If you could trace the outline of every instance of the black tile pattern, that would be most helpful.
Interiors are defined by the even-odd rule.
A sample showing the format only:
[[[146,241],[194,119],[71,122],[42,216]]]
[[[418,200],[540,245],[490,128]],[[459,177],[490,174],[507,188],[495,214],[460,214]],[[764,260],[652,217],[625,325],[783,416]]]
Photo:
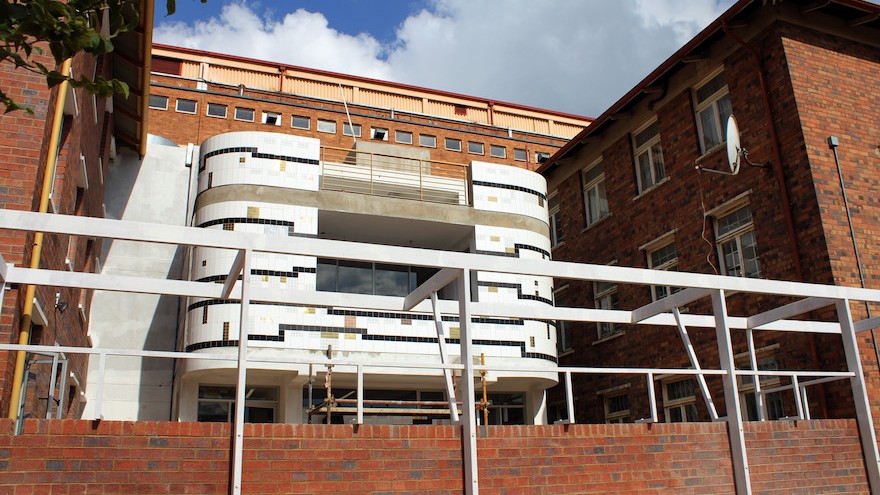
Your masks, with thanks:
[[[482,250],[476,250],[476,254],[481,254],[494,256],[511,257],[520,257],[520,250],[526,250],[533,251],[542,254],[542,258],[550,260],[550,252],[538,247],[519,243],[514,244],[514,251],[513,253]]]
[[[294,222],[284,220],[280,220],[260,218],[238,217],[230,217],[226,218],[220,218],[206,221],[196,227],[204,228],[220,224],[231,223],[254,224],[273,225],[293,227],[294,226]]]
[[[532,300],[542,302],[549,305],[553,305],[552,300],[536,295],[525,294],[523,293],[521,284],[485,281],[479,281],[477,286],[505,288],[517,290],[517,298],[521,300]]]
[[[289,156],[260,153],[256,147],[233,147],[231,148],[225,148],[216,150],[206,153],[202,159],[202,163],[199,168],[199,172],[204,171],[207,159],[217,155],[233,153],[250,153],[253,158],[258,158],[283,160],[289,162],[315,165],[320,164],[318,160]]]
[[[512,185],[506,184],[483,181],[472,180],[472,185],[477,186],[482,186],[499,188],[504,189],[513,190],[523,192],[535,195],[542,199],[542,200],[546,200],[546,194],[540,192],[535,190],[519,186]]]

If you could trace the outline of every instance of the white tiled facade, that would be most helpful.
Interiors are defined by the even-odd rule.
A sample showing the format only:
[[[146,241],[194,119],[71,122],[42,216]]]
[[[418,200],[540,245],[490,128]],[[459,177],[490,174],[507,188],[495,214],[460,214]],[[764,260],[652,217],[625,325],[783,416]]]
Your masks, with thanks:
[[[320,142],[316,139],[270,133],[240,132],[217,135],[201,144],[198,180],[199,195],[216,189],[222,199],[196,202],[193,226],[292,237],[317,237],[321,232],[319,208],[312,206],[249,200],[254,186],[262,189],[321,192]],[[440,362],[436,328],[431,315],[406,313],[376,313],[337,308],[252,304],[249,311],[249,346],[253,353],[307,359],[323,354],[329,346],[348,357],[380,363],[411,363]],[[515,369],[522,366],[548,369],[547,373],[492,372],[489,383],[503,393],[519,392],[529,396],[525,422],[540,422],[543,415],[543,390],[555,384],[556,328],[551,322],[478,318],[477,314],[471,326],[476,354],[483,353],[488,364]],[[473,206],[448,206],[528,217],[547,225],[546,184],[540,175],[510,166],[471,161]],[[192,352],[235,352],[239,335],[239,304],[228,301],[189,299],[182,348]],[[547,232],[474,223],[467,251],[506,257],[549,259],[550,242]],[[316,258],[262,253],[254,256],[251,273],[244,276],[250,286],[288,290],[317,291]],[[552,304],[552,279],[480,272],[471,288],[478,301],[541,305]],[[177,415],[184,420],[195,420],[197,384],[229,384],[228,365],[219,362],[198,361],[184,365]],[[282,371],[249,372],[264,385],[279,385],[283,390],[276,421],[306,421],[298,398],[309,372],[307,364]],[[191,255],[191,280],[222,282],[230,267],[236,252],[198,247]],[[426,372],[417,385],[408,385],[413,373],[394,377],[393,371],[383,377],[381,389],[443,390],[442,381],[435,371]],[[458,338],[458,319],[450,317],[443,325],[451,339]],[[446,346],[457,362],[458,345]],[[342,370],[333,379],[346,384]],[[385,197],[369,197],[369,201],[385,201]]]

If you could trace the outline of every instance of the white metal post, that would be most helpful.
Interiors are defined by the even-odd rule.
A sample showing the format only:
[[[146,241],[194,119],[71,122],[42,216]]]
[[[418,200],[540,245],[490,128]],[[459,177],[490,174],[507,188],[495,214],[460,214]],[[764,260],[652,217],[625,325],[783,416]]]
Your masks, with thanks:
[[[732,345],[728,323],[727,309],[723,290],[715,290],[711,294],[721,368],[727,373],[722,378],[724,392],[729,438],[736,491],[736,495],[751,495],[750,475],[744,436],[733,354]]]
[[[565,371],[565,386],[567,403],[568,423],[573,424],[575,423],[574,408],[574,401],[572,389],[572,379],[570,371]]]
[[[107,355],[106,351],[102,350],[99,355],[99,360],[98,381],[96,389],[95,411],[94,412],[96,420],[102,420],[102,407],[104,383],[104,379],[106,371],[106,361]]]
[[[439,310],[438,297],[436,292],[432,292],[430,296],[437,334],[441,360],[441,364],[446,365],[450,364],[446,346],[446,336],[442,321],[442,316]],[[450,417],[452,421],[456,423],[460,420],[458,412],[457,399],[453,381],[452,370],[444,367],[443,371],[450,410]]]
[[[356,395],[357,393],[356,401],[356,424],[363,424],[363,417],[364,413],[363,408],[364,381],[363,370],[363,364],[357,364],[357,388]]]
[[[792,389],[796,403],[796,407],[798,418],[802,420],[805,418],[804,413],[804,405],[802,401],[802,397],[800,393],[800,387],[797,376],[791,376],[792,384]]]
[[[240,306],[240,323],[238,349],[238,373],[236,391],[233,460],[232,458],[233,480],[231,488],[232,495],[240,495],[242,485],[243,445],[243,437],[246,394],[247,361],[249,308],[250,298],[248,289],[251,261],[251,250],[247,248],[242,251],[243,255]]]
[[[464,269],[459,276],[458,283],[460,338],[460,356],[464,368],[461,378],[462,402],[462,422],[464,474],[464,495],[479,495],[477,451],[474,372],[472,337],[470,333],[471,312],[470,303],[471,294],[470,285],[470,270]]]
[[[766,415],[764,409],[764,398],[760,381],[760,376],[756,375],[752,375],[754,386],[757,412],[759,421],[766,421]],[[747,339],[751,371],[758,371],[758,366],[755,349],[753,330],[750,327],[747,331]]]
[[[878,451],[877,440],[861,362],[848,298],[836,301],[836,308],[841,329],[841,333],[847,364],[847,370],[856,373],[850,380],[852,389],[862,447],[871,493],[880,493],[880,455]]]
[[[658,422],[658,415],[655,392],[654,383],[654,373],[647,373],[647,386],[649,402],[651,416],[651,420],[654,424]]]
[[[680,335],[692,366],[696,370],[702,370],[699,361],[688,334],[686,326],[682,323],[681,315],[678,307],[674,307],[672,310]],[[703,373],[696,376],[702,396],[706,402],[710,414],[710,418],[714,421],[718,421],[718,415]]]

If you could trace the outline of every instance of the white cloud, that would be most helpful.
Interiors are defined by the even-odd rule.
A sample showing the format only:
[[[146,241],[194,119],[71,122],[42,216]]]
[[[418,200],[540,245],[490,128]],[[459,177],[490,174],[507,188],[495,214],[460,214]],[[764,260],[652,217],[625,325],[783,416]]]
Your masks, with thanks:
[[[155,29],[158,42],[359,75],[580,114],[597,116],[731,4],[733,0],[556,0],[552,2],[526,0],[435,0],[431,7],[407,18],[398,28],[396,41],[384,46],[368,34],[350,35],[332,29],[324,15],[300,10],[285,15],[281,20],[261,19],[245,4],[231,4],[223,8],[220,17],[192,25],[164,24]]]

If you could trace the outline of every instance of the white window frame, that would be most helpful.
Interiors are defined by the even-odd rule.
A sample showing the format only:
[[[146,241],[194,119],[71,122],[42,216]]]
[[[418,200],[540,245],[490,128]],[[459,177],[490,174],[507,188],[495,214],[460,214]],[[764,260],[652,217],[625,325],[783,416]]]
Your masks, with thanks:
[[[515,148],[514,151],[514,161],[528,162],[528,151],[525,149],[521,149]]]
[[[502,145],[490,144],[490,156],[495,158],[499,158],[506,159],[507,157],[506,151],[506,147]]]
[[[593,281],[594,305],[596,309],[605,310],[609,310],[620,309],[620,302],[619,298],[618,285],[613,283]],[[619,323],[597,322],[597,334],[599,340],[606,340],[612,337],[623,333],[624,329],[623,325]]]
[[[556,327],[557,354],[562,355],[573,352],[574,350],[571,340],[571,322],[562,320],[556,320]],[[567,284],[553,290],[554,306],[556,306],[558,299],[565,301],[568,296],[569,285]]]
[[[483,155],[485,154],[485,144],[481,142],[476,142],[468,141],[468,154]]]
[[[371,127],[370,135],[371,139],[375,140],[384,141],[389,141],[389,131],[387,128],[375,127]]]
[[[752,376],[737,375],[737,389],[740,395],[741,409],[744,420],[755,421],[760,418],[750,416],[748,408],[749,396],[754,396],[755,406],[758,407],[756,387]],[[773,421],[785,418],[784,399],[781,391],[762,394],[761,406],[763,410],[763,417]],[[779,369],[775,354],[780,345],[776,344],[754,351],[759,371],[774,371]],[[765,389],[781,386],[781,378],[777,376],[768,376],[759,376],[760,389]],[[735,356],[737,368],[743,370],[751,370],[751,365],[748,353]]]
[[[542,163],[548,159],[552,156],[551,153],[547,152],[535,152],[535,159],[534,163],[538,163],[538,164]]]
[[[721,212],[713,215],[717,254],[720,272],[724,275],[754,278],[761,278],[760,259],[757,253],[757,242],[754,225],[754,221],[749,202],[737,203],[732,207]],[[749,221],[738,226],[728,232],[720,233],[719,221],[744,210],[748,211]],[[735,255],[738,259],[739,269],[734,273],[730,273],[724,250],[725,246],[733,242],[736,248]],[[755,256],[748,260],[744,258],[744,252],[748,249],[753,249]],[[749,263],[753,263],[757,269],[752,272],[745,271]]]
[[[675,240],[675,231],[673,230],[640,247],[641,250],[645,251],[647,262],[647,267],[651,269],[669,271],[678,271],[679,257]],[[650,288],[652,301],[656,301],[682,289],[678,287],[662,286],[652,286]],[[671,245],[675,255],[671,258],[659,260],[655,258],[655,254],[670,247]]]
[[[583,186],[583,198],[585,209],[585,216],[587,228],[608,216],[610,212],[605,185],[605,180],[603,164],[601,159],[595,161],[581,171],[581,178]],[[597,173],[593,173],[597,168],[601,170]]]
[[[436,136],[432,135],[423,134],[419,134],[419,146],[429,148],[436,148],[436,143],[437,139]],[[431,144],[425,144],[429,142]]]
[[[282,119],[282,115],[278,112],[268,111],[262,111],[262,123],[266,125],[281,126]]]
[[[228,115],[228,109],[227,105],[216,103],[208,103],[206,106],[206,116],[216,118],[220,118],[225,119]],[[211,113],[210,109],[220,107],[223,109],[223,115],[215,115]]]
[[[444,145],[446,150],[458,152],[462,152],[462,143],[460,139],[446,137],[444,140]],[[451,144],[457,144],[457,146],[451,146]]]
[[[243,107],[236,107],[234,114],[234,120],[246,122],[254,122],[255,116],[255,109]],[[250,112],[250,116],[249,118],[241,116],[239,112]]]
[[[152,95],[152,93],[149,97],[149,108],[152,109],[167,111],[168,107],[169,97],[161,95]],[[164,106],[154,106],[153,101],[154,98],[159,99],[159,98],[164,99]]]
[[[304,130],[310,130],[311,126],[311,118],[307,116],[297,115],[291,115],[291,127],[294,128]],[[301,126],[296,125],[297,118],[301,120],[299,121],[305,120],[305,126]]]
[[[622,423],[630,422],[630,416],[629,391],[628,387],[622,389],[602,394],[603,398],[605,424]],[[622,409],[614,411],[611,410],[611,401],[621,397],[626,398],[626,409]]]
[[[724,145],[726,141],[726,127],[727,115],[732,114],[732,103],[730,99],[729,90],[726,78],[726,72],[722,68],[717,70],[694,87],[693,93],[696,123],[701,154],[706,154]],[[725,78],[724,84],[711,94],[704,96],[701,101],[698,94],[702,88],[715,81],[720,75]],[[705,129],[702,116],[705,112],[711,112],[711,129]],[[708,141],[707,131],[713,133],[715,139]],[[722,110],[726,104],[727,110],[726,116]],[[718,102],[727,102],[720,106]]]
[[[318,119],[317,121],[316,130],[323,133],[336,134],[337,122],[332,120]]]
[[[554,191],[549,194],[547,203],[548,207],[548,218],[550,229],[551,248],[554,248],[564,243],[564,231],[561,222],[561,208],[559,200],[558,191]]]
[[[195,100],[185,99],[181,98],[177,98],[176,101],[175,111],[179,113],[192,114],[196,114],[197,112],[198,102]],[[181,102],[189,102],[193,103],[193,111],[181,110],[180,106]]]
[[[636,174],[638,189],[638,193],[641,194],[663,182],[667,179],[663,157],[660,131],[657,119],[653,120],[645,124],[632,133],[633,153],[633,158]],[[640,145],[638,141],[640,137],[656,128],[656,135],[648,137]]]
[[[363,136],[362,135],[362,128],[361,124],[354,123],[350,124],[344,121],[343,126],[343,136],[359,137]]]
[[[691,376],[678,376],[665,379],[661,382],[662,388],[664,413],[665,423],[680,422],[672,420],[672,411],[677,409],[681,418],[681,422],[690,422],[699,421],[699,413],[696,407],[696,394],[697,384],[695,378]],[[680,397],[675,399],[669,399],[669,386],[681,382],[687,381],[690,380],[693,388],[692,395]],[[693,418],[688,417],[688,410],[693,411]]]
[[[395,133],[395,141],[396,143],[413,145],[413,133],[409,131],[396,130]]]

